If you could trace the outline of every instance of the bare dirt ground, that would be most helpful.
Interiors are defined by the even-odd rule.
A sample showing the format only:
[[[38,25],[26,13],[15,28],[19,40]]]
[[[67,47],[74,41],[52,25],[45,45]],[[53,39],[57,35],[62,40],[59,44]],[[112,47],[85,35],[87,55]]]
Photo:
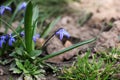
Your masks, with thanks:
[[[120,8],[119,10],[120,5],[119,0],[81,0],[81,2],[79,3],[77,2],[70,4],[70,7],[75,8],[73,9],[77,11],[71,14],[64,14],[60,21],[59,22],[55,27],[55,31],[58,28],[62,27],[66,29],[71,35],[71,37],[69,40],[61,42],[60,40],[55,37],[50,41],[48,47],[47,45],[47,49],[48,53],[54,52],[69,46],[80,41],[82,41],[90,39],[95,37],[99,35],[99,36],[98,40],[94,43],[93,43],[86,45],[80,47],[71,51],[67,52],[66,53],[53,58],[48,61],[55,62],[57,62],[58,63],[64,60],[68,60],[69,59],[75,55],[80,51],[90,48],[92,48],[96,51],[107,51],[107,49],[112,48],[119,48],[120,24]],[[86,22],[84,23],[79,21],[82,21],[81,20]],[[88,17],[90,17],[89,19],[85,19]],[[72,7],[73,6],[75,7]]]

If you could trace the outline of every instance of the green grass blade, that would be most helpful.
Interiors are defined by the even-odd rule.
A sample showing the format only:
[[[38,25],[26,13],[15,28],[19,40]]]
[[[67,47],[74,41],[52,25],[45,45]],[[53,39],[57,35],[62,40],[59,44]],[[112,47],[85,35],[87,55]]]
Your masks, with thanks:
[[[18,25],[18,27],[14,30],[20,33],[22,30],[23,32],[22,24],[24,24],[24,18],[23,18]]]
[[[11,18],[10,17],[9,24],[13,25],[12,24],[12,23],[14,20],[18,12],[18,8],[20,4],[19,4],[15,10]],[[6,27],[5,33],[9,32],[8,31],[8,27]],[[14,0],[9,1],[11,2],[8,1],[8,3],[10,3]]]
[[[16,36],[18,34],[14,29],[12,25],[8,23],[4,20],[1,18],[0,17],[0,21],[4,23],[6,26],[4,27],[7,27],[13,31],[15,34],[16,32]]]
[[[12,16],[9,23],[11,24],[14,20],[16,16],[17,15],[19,10],[19,5],[20,7],[21,3],[19,3]]]
[[[35,6],[33,9],[32,22],[32,38],[36,33],[37,25],[38,21],[37,18],[38,20],[39,11],[38,6]],[[34,50],[35,45],[33,41],[32,42],[32,49]]]
[[[3,5],[8,6],[15,0],[8,0],[4,2]]]
[[[94,39],[87,40],[82,42],[80,42],[69,47],[64,49],[57,52],[52,53],[40,59],[40,61],[46,60],[53,57],[64,53],[65,52],[69,51],[73,49],[83,45],[86,44],[87,44],[96,40],[96,38],[92,38]]]
[[[29,54],[32,50],[34,50],[32,46],[33,44],[32,38],[33,34],[33,24],[32,20],[33,10],[33,6],[31,2],[30,1],[27,5],[25,13],[25,15],[24,22],[25,20],[24,24],[25,34],[25,40],[26,50]]]
[[[39,9],[38,6],[35,6],[33,9],[33,13],[34,11],[32,20],[33,24],[33,35],[37,34],[36,33],[37,25],[39,13]]]
[[[43,38],[47,37],[50,32],[56,24],[60,19],[60,17],[59,17],[53,21],[52,22],[48,28],[47,26],[41,35],[41,38]]]

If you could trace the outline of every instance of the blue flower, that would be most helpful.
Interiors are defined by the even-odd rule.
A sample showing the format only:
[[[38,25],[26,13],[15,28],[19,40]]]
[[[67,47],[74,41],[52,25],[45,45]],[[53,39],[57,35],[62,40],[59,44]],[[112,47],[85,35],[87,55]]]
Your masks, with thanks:
[[[41,36],[39,34],[35,34],[37,35],[33,36],[33,41],[36,42],[36,40]]]
[[[5,35],[6,39],[5,37],[6,42],[7,42],[9,38],[9,34],[7,34]]]
[[[13,11],[12,10],[10,7],[6,6],[0,6],[0,15],[3,15],[5,10]]]
[[[25,32],[24,34],[23,30],[20,34],[21,37],[25,36]]]
[[[56,33],[54,34],[59,35],[60,39],[61,40],[62,40],[64,36],[68,37],[69,39],[70,35],[65,29],[61,28],[57,31],[56,32]]]
[[[8,42],[9,47],[10,45],[11,47],[14,41],[15,43],[15,38],[10,34]]]
[[[6,36],[1,36],[0,39],[0,48],[2,48],[3,43],[7,42],[4,40],[6,40]]]
[[[28,3],[24,2],[20,4],[18,8],[19,11],[26,8],[27,4]]]

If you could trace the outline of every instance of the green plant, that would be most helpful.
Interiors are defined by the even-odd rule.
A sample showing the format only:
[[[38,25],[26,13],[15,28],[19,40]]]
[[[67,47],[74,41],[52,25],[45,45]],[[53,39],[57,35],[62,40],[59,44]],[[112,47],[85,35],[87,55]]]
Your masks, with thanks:
[[[59,77],[60,79],[69,80],[110,80],[108,79],[113,80],[118,78],[113,77],[113,75],[119,73],[120,71],[120,65],[115,63],[117,62],[116,60],[112,61],[108,60],[110,59],[111,59],[109,56],[109,59],[106,56],[102,57],[103,56],[99,57],[98,58],[97,54],[94,54],[91,59],[90,57],[89,59],[89,57],[91,53],[89,50],[88,53],[87,51],[84,57],[80,57],[78,54],[77,61],[73,66],[69,68],[65,68],[62,70],[63,74]],[[112,55],[113,54],[114,54],[113,52],[116,51],[114,52],[118,52],[120,51],[116,50],[113,51],[112,49]],[[116,59],[113,56],[112,57],[112,59]],[[117,67],[117,71],[116,72],[116,68],[114,67]],[[118,54],[120,53],[115,53]],[[101,55],[103,54],[98,54]],[[110,53],[109,55],[111,55]],[[115,64],[116,66],[114,66]]]
[[[12,68],[9,70],[12,70],[14,74],[15,73],[21,73],[25,75],[25,78],[28,78],[28,77],[36,79],[38,78],[38,75],[40,79],[41,78],[43,77],[44,71],[43,67],[44,67],[46,63],[44,61],[48,59],[58,55],[63,54],[63,53],[78,47],[83,45],[86,44],[87,44],[96,40],[96,38],[95,38],[81,42],[80,42],[69,47],[64,49],[57,52],[55,52],[45,56],[46,57],[40,57],[40,56],[44,51],[45,44],[54,36],[57,35],[59,35],[61,40],[62,40],[63,36],[67,36],[69,39],[70,35],[70,34],[62,28],[61,28],[53,33],[38,51],[38,49],[35,49],[35,45],[36,41],[39,37],[39,32],[37,36],[36,28],[37,30],[38,17],[39,19],[38,12],[38,7],[33,5],[34,4],[30,1],[29,1],[26,7],[24,20],[21,21],[22,24],[24,21],[24,26],[23,30],[22,28],[18,29],[18,27],[16,32],[11,26],[11,24],[7,23],[1,18],[0,19],[2,22],[6,24],[8,28],[9,28],[14,32],[11,34],[5,34],[1,36],[0,35],[0,40],[1,48],[0,48],[2,52],[1,51],[1,55],[3,55],[5,51],[10,50],[11,50],[11,53],[8,55],[11,56],[13,59],[13,64],[11,64]],[[44,29],[41,36],[42,38],[46,38],[48,35],[50,31],[58,20],[61,18],[59,17],[54,21],[52,22],[48,28]],[[5,44],[6,46],[7,44],[8,48],[3,48]],[[23,31],[22,35],[20,35],[20,31],[21,32]],[[14,16],[16,14],[15,12]],[[7,43],[11,42],[10,43],[10,44]],[[12,46],[12,50],[11,48]],[[28,79],[24,79],[26,80]],[[41,75],[43,76],[40,76]]]

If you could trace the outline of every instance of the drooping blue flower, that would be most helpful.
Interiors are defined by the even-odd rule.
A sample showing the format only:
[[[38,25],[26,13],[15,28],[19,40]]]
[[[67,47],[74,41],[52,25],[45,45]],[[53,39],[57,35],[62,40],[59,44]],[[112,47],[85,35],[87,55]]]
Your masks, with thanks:
[[[7,42],[6,41],[6,35],[5,37],[4,35],[0,37],[0,48],[2,48],[3,43]]]
[[[9,36],[8,45],[11,46],[12,46],[13,42],[15,42],[15,38],[10,34]]]
[[[6,34],[5,37],[6,37],[5,40],[8,41],[9,39],[9,34]]]
[[[13,11],[12,10],[10,7],[6,6],[0,6],[0,15],[3,15],[5,10]]]
[[[69,39],[70,35],[65,29],[61,28],[57,31],[56,32],[56,33],[54,34],[59,35],[60,39],[61,40],[62,40],[64,36],[68,37]]]
[[[41,36],[39,34],[35,34],[37,35],[33,36],[33,41],[36,42],[36,40]]]
[[[28,3],[24,2],[20,4],[18,8],[19,11],[26,8],[27,4]]]
[[[25,32],[24,34],[23,30],[20,34],[21,37],[25,36]]]

